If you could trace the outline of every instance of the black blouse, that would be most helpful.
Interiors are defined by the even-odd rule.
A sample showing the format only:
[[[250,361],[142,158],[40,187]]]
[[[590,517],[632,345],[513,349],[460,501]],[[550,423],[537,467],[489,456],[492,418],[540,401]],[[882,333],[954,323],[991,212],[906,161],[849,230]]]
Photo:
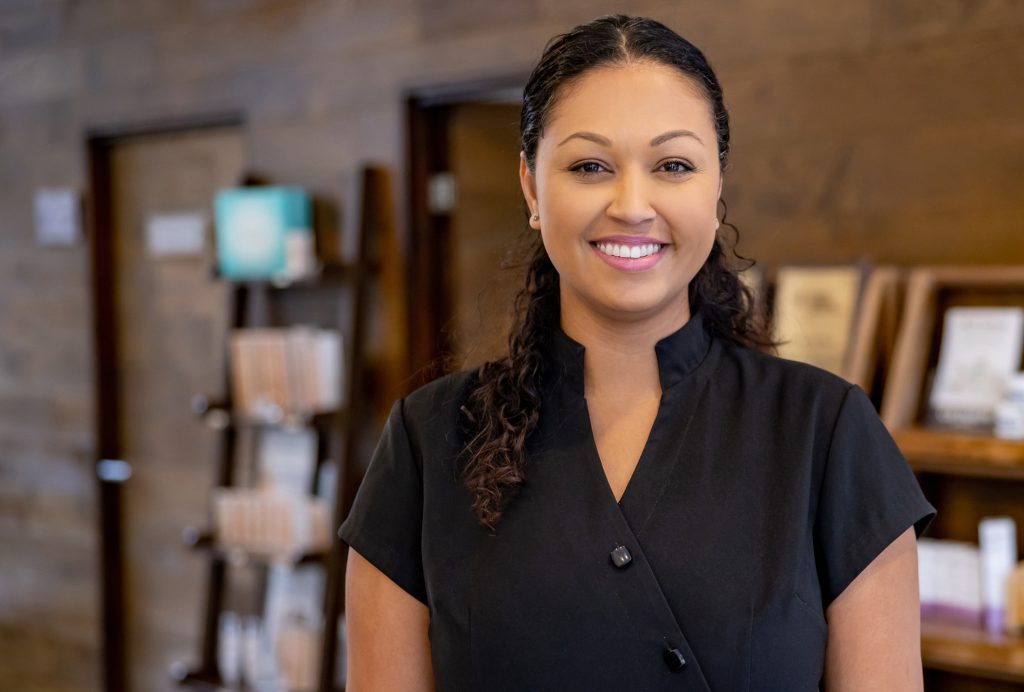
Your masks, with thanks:
[[[756,352],[709,335],[699,315],[655,346],[663,395],[648,441],[620,502],[616,502],[598,457],[583,393],[584,348],[559,331],[555,336],[545,378],[540,421],[528,447],[526,482],[492,534],[477,524],[459,477],[463,406],[475,375],[464,372],[437,380],[395,404],[353,508],[340,530],[344,541],[429,609],[432,658],[438,690],[787,690],[816,690],[822,677],[827,631],[825,609],[873,559],[912,524],[919,536],[936,514],[863,391],[824,371]]]

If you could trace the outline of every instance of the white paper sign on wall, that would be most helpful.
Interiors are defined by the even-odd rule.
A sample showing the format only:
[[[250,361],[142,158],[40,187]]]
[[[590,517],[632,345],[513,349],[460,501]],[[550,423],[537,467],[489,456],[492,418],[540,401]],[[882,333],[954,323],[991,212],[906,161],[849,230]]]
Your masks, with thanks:
[[[151,215],[146,222],[146,237],[149,254],[153,257],[189,257],[202,256],[205,250],[206,238],[207,214],[202,211],[175,213],[163,213]]]
[[[39,244],[45,246],[73,246],[81,239],[81,207],[79,193],[72,188],[38,188],[34,194],[34,213],[36,238]]]

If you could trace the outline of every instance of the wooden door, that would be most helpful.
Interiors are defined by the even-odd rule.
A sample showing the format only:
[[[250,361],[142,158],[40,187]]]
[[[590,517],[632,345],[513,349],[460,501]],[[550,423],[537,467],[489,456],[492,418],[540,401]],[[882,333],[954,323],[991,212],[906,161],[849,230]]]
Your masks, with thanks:
[[[518,126],[520,105],[510,97],[522,88],[504,90],[494,84],[469,86],[465,91],[423,94],[409,100],[410,171],[409,354],[410,390],[448,371],[475,366],[502,353],[514,295],[522,283],[523,271],[502,269],[504,262],[524,257],[521,249],[529,229],[523,214],[524,204],[518,181]]]
[[[450,161],[457,191],[451,222],[450,239],[451,259],[439,266],[451,272],[448,282],[453,300],[450,344],[454,351],[453,369],[472,367],[502,355],[507,347],[507,335],[514,297],[524,282],[524,248],[536,231],[530,228],[524,215],[525,205],[518,178],[519,156],[519,104],[491,103],[467,103],[453,106],[450,137]]]
[[[100,405],[101,454],[113,453],[130,464],[133,473],[121,490],[124,577],[125,655],[128,689],[154,691],[175,689],[168,676],[168,665],[176,658],[193,658],[198,649],[206,562],[182,549],[181,532],[184,526],[206,525],[209,490],[215,479],[217,437],[190,412],[190,399],[197,394],[220,395],[224,386],[227,289],[213,278],[212,200],[217,189],[237,185],[244,167],[244,142],[239,128],[217,128],[108,140],[93,151],[102,161],[93,167],[99,205],[103,210],[96,232],[96,271],[109,274],[95,277],[101,298],[97,301]],[[198,253],[173,256],[156,254],[150,235],[155,220],[195,212],[207,218],[204,243]]]

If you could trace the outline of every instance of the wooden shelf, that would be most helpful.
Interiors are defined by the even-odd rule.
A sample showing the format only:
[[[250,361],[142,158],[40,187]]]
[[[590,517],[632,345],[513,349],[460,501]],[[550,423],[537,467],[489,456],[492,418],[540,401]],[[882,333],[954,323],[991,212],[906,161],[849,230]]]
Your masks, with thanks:
[[[182,531],[182,538],[185,545],[194,550],[206,550],[233,565],[242,566],[249,564],[264,565],[274,564],[301,565],[326,563],[327,557],[327,551],[318,551],[298,553],[292,556],[264,552],[237,547],[228,547],[218,544],[210,532],[200,530],[194,527],[188,527]]]
[[[171,664],[168,672],[172,680],[181,686],[193,687],[211,692],[224,689],[219,673],[215,670],[203,670],[190,668],[184,661],[176,661]]]
[[[313,412],[296,413],[292,412],[284,413],[279,421],[274,421],[252,417],[233,411],[224,401],[197,394],[192,400],[191,405],[192,410],[209,427],[216,430],[221,430],[231,426],[237,428],[262,428],[297,429],[320,426],[343,419],[347,411],[343,408]]]
[[[171,679],[180,686],[194,688],[206,692],[230,692],[252,690],[253,688],[242,683],[235,686],[226,686],[216,671],[203,672],[189,669],[185,663],[178,661],[171,665],[170,672]],[[345,692],[345,686],[335,686],[331,692]]]
[[[212,279],[222,281],[227,284],[242,285],[272,289],[286,289],[316,286],[325,282],[337,282],[349,280],[355,277],[358,271],[365,269],[372,270],[374,267],[362,267],[358,264],[332,261],[321,263],[311,274],[291,279],[282,278],[278,279],[265,278],[231,279],[221,276],[216,267],[210,268],[210,275]]]
[[[299,289],[315,287],[325,284],[341,284],[357,280],[361,274],[378,274],[382,268],[382,262],[378,260],[370,260],[362,263],[354,262],[329,262],[321,264],[316,271],[308,275],[291,279],[254,278],[250,279],[229,279],[220,275],[216,268],[210,269],[210,276],[213,280],[220,281],[228,285],[239,285],[269,290],[273,291]]]
[[[980,627],[974,627],[936,622],[922,619],[922,656],[924,667],[977,677],[1014,683],[1024,683],[1024,637],[1011,635],[989,633]]]
[[[990,436],[915,427],[896,431],[893,436],[901,450],[915,470],[956,475],[1024,480],[1024,442],[994,438]]]
[[[237,414],[229,414],[229,420],[231,424],[239,428],[255,428],[300,429],[322,425],[336,420],[344,416],[344,410],[332,410],[305,414],[285,413],[279,421],[275,421]],[[210,425],[217,425],[215,421]]]

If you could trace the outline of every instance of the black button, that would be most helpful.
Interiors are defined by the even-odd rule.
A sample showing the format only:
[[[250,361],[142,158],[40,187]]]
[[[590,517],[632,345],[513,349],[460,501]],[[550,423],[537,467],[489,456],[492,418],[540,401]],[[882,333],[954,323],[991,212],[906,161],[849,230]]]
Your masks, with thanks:
[[[611,559],[614,565],[619,568],[623,568],[631,562],[632,558],[630,553],[625,546],[619,546],[612,550],[610,554]]]
[[[663,653],[663,657],[666,664],[670,670],[675,671],[681,670],[686,665],[686,661],[679,649],[667,647]]]

